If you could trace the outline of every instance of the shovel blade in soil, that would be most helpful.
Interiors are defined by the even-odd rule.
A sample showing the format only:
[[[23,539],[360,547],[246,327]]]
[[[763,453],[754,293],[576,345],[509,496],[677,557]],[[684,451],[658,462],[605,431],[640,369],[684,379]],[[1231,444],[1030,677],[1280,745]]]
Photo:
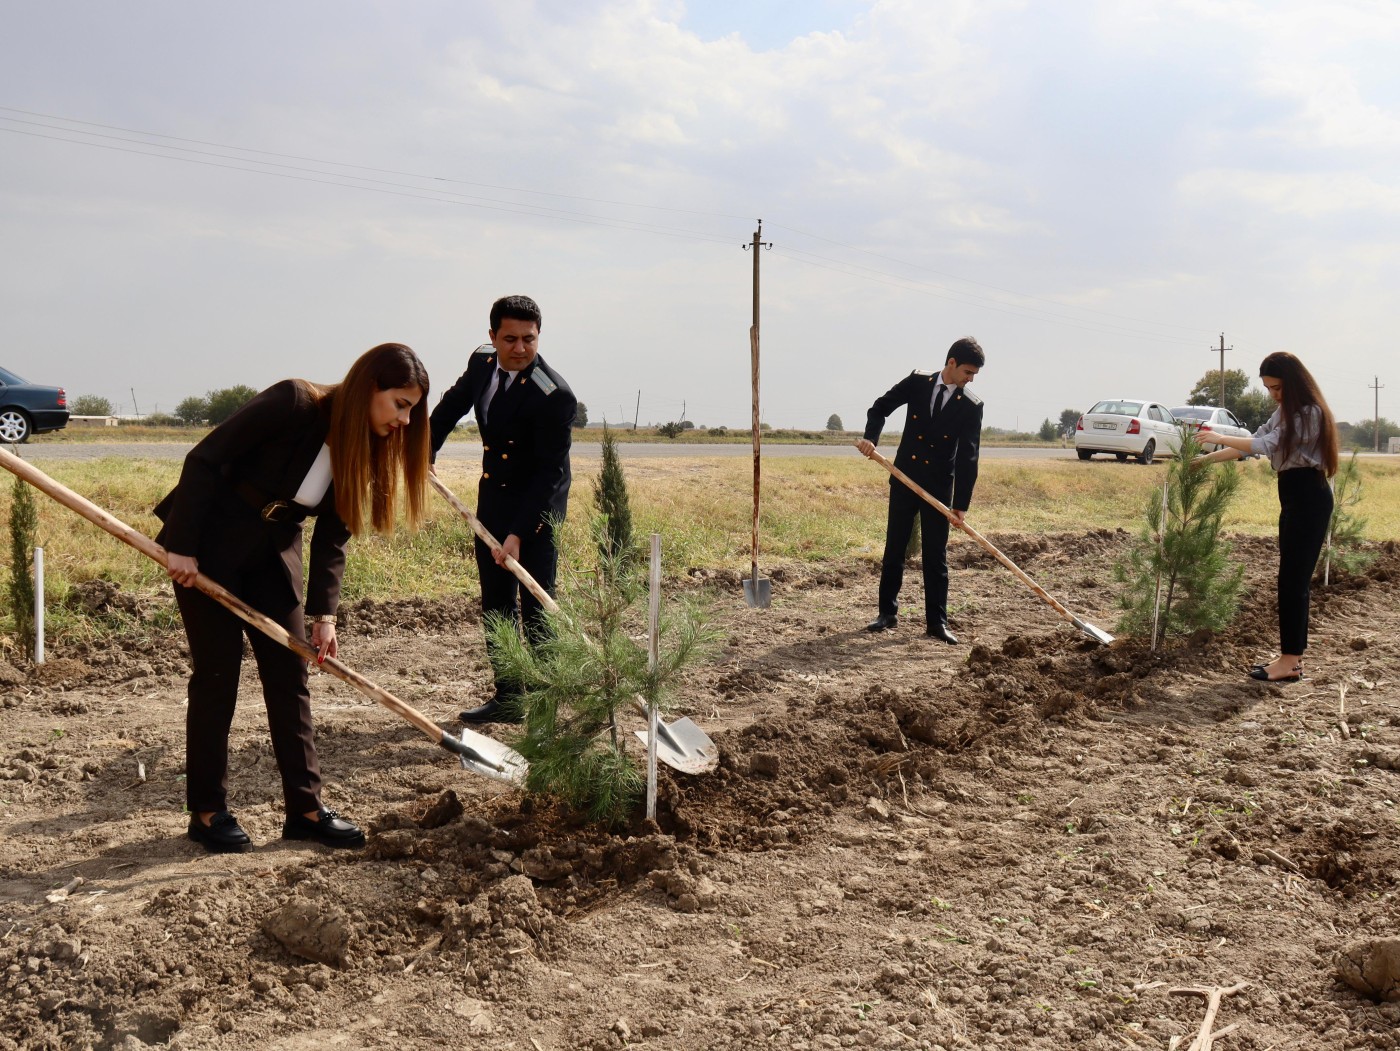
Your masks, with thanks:
[[[1099,643],[1106,645],[1112,644],[1115,640],[1114,636],[1087,622],[1078,617],[1073,617],[1074,626]]]
[[[700,727],[686,716],[663,726],[657,740],[657,759],[681,773],[694,774],[708,773],[717,767],[719,759],[719,748]],[[648,731],[636,729],[635,734],[644,745],[648,743]]]
[[[456,749],[462,768],[515,787],[523,787],[528,767],[526,760],[516,751],[470,728],[463,728],[459,740],[462,749]]]
[[[771,603],[771,583],[767,578],[746,577],[743,581],[744,594],[746,602],[750,607],[763,608],[769,608]]]

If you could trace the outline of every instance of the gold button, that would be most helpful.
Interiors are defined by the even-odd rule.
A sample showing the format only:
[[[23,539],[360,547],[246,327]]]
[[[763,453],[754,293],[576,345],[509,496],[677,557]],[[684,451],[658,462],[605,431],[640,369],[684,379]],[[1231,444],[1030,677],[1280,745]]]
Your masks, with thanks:
[[[917,414],[911,414],[911,418],[914,419],[918,419],[918,418]]]
[[[485,479],[489,479],[490,477],[489,472],[483,472],[483,478]]]
[[[485,445],[483,445],[483,450],[484,452],[488,452],[490,451],[490,447]]]
[[[922,435],[918,435],[918,440],[923,440],[924,438],[924,436]]]
[[[506,460],[508,459],[508,455],[507,453],[503,453],[499,455],[501,459]]]

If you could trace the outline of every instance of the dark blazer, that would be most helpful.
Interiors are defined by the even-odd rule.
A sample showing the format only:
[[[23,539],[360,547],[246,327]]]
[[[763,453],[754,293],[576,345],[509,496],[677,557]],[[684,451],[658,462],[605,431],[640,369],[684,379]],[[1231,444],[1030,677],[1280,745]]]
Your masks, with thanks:
[[[983,409],[982,400],[965,388],[951,388],[936,420],[931,415],[932,401],[940,373],[915,370],[874,402],[868,413],[864,437],[877,445],[887,417],[900,405],[909,405],[906,423],[894,461],[895,465],[926,489],[953,484],[952,508],[965,511],[969,508],[977,476]],[[891,476],[890,485],[903,487],[903,483]]]
[[[571,482],[570,451],[577,401],[566,381],[537,355],[531,365],[521,371],[505,392],[494,395],[487,410],[487,423],[480,424],[481,402],[496,377],[497,355],[489,344],[472,354],[467,370],[443,397],[430,416],[432,447],[435,454],[460,420],[469,413],[474,413],[481,431],[483,450],[482,473],[478,488],[477,516],[503,541],[511,533],[523,538],[544,531],[549,517],[564,519]]]
[[[260,516],[263,501],[292,500],[325,442],[329,428],[330,398],[317,401],[303,383],[286,379],[260,393],[212,431],[187,454],[178,484],[154,510],[164,524],[156,539],[169,551],[198,558],[201,571],[221,584],[233,578],[233,571],[270,547],[282,559],[288,584],[299,601],[303,595],[302,532],[300,522],[268,522]],[[350,533],[335,508],[334,482],[319,505],[307,513],[317,518],[311,541],[310,567],[305,594],[306,613],[311,616],[336,612]]]

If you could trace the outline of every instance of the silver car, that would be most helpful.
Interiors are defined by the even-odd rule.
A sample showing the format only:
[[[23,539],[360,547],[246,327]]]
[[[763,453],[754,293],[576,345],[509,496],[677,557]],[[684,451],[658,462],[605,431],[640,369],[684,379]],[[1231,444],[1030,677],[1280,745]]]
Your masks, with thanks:
[[[1160,403],[1144,399],[1109,399],[1097,403],[1078,420],[1075,433],[1075,449],[1080,460],[1089,460],[1097,453],[1112,453],[1121,463],[1133,455],[1141,464],[1150,464],[1158,453],[1175,455],[1179,451],[1181,433],[1172,412]]]
[[[1175,418],[1198,432],[1202,431],[1242,437],[1252,437],[1252,431],[1241,423],[1230,411],[1225,408],[1205,405],[1186,405],[1169,410]]]

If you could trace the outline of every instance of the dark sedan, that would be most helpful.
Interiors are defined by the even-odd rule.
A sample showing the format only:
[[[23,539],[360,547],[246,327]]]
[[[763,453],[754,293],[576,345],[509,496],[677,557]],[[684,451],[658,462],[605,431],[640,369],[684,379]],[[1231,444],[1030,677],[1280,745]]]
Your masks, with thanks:
[[[0,367],[0,442],[17,443],[27,441],[30,435],[59,430],[66,426],[70,415],[67,405],[66,393],[63,388],[32,384],[11,372]]]

